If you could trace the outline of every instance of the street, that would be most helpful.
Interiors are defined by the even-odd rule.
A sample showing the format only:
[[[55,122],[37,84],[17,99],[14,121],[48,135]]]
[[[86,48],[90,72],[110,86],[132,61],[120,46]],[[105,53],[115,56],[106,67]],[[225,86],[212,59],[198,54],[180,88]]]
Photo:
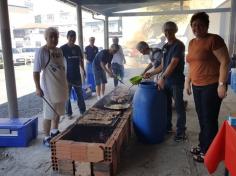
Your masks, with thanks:
[[[20,66],[14,66],[15,70],[15,75],[17,92],[17,96],[18,98],[31,93],[34,92],[35,88],[34,90],[33,75],[32,77],[33,66],[31,65],[22,65]],[[0,69],[0,104],[6,103],[7,101],[6,85],[5,80],[5,74],[4,69]]]

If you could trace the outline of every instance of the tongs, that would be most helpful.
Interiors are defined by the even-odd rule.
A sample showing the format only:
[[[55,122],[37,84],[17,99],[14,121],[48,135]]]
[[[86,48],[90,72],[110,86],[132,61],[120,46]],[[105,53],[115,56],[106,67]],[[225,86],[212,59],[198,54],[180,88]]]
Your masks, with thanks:
[[[130,91],[131,87],[133,87],[133,85],[129,86],[126,84],[120,79],[116,76],[115,75],[115,79],[116,79],[122,84],[129,88]]]
[[[114,79],[118,80],[120,83],[126,86],[129,86],[127,85],[117,76],[115,76]]]
[[[53,111],[59,118],[60,116],[58,113],[49,102],[43,95],[42,98],[46,103]]]

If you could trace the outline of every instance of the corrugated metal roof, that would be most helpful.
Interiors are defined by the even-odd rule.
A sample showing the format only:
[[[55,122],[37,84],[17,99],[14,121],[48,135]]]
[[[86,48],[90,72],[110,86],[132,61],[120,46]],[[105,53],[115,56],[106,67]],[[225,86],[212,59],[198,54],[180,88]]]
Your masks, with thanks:
[[[174,4],[179,3],[179,7],[181,7],[181,5],[184,2],[191,1],[189,0],[118,0],[120,1],[114,0],[58,0],[60,1],[72,4],[79,4],[84,7],[83,8],[102,14],[108,16],[112,16],[112,14],[117,13],[115,12],[130,10],[134,9],[147,7],[154,6],[160,6],[164,4],[168,4],[172,3]]]

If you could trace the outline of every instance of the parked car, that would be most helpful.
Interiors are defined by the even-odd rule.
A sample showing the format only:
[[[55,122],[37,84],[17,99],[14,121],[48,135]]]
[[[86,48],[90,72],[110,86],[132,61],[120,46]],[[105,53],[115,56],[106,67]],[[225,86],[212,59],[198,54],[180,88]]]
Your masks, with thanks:
[[[35,52],[36,52],[38,48],[22,48],[22,54],[25,59],[26,64],[29,64],[34,62],[34,60]]]
[[[13,61],[14,66],[22,65],[26,64],[26,61],[24,57],[16,48],[12,48],[13,60]],[[4,68],[3,57],[2,50],[0,50],[0,69]]]
[[[13,63],[15,66],[20,65],[25,65],[26,63],[26,61],[24,57],[16,48],[12,48],[13,59]]]

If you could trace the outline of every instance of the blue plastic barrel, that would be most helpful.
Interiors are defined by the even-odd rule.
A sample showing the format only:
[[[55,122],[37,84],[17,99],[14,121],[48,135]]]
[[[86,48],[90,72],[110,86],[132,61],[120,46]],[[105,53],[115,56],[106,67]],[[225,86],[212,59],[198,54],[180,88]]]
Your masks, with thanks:
[[[142,82],[137,89],[134,95],[133,102],[133,119],[132,117],[133,122],[134,130],[138,139],[142,142],[147,143],[154,144],[162,142],[166,133],[167,110],[166,103],[167,105],[166,95],[165,95],[163,90],[159,91],[155,83],[150,81],[148,82]]]
[[[86,79],[86,83],[91,85],[93,87],[91,87],[93,92],[97,91],[96,90],[96,87],[94,77],[92,66],[92,63],[87,63],[86,66],[86,74],[87,72]]]

